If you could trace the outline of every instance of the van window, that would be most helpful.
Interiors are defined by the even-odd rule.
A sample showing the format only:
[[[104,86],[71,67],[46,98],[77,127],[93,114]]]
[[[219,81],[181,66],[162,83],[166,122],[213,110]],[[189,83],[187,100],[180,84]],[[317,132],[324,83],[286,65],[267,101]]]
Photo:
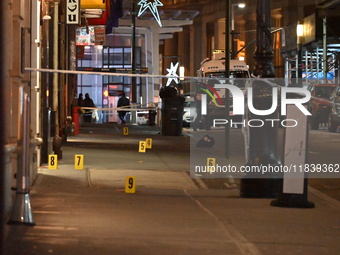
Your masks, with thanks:
[[[230,78],[249,78],[248,73],[249,72],[239,71],[233,71],[231,72],[230,73]]]
[[[230,74],[230,78],[249,78],[248,72],[244,71],[231,71]],[[213,73],[205,73],[205,77],[212,78],[225,78],[225,73],[223,72],[215,72]]]

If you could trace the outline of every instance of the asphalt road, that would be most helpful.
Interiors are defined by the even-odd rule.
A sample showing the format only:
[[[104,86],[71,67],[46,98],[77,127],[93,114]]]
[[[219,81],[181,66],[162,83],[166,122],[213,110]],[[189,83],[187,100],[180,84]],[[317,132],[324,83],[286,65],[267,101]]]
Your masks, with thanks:
[[[340,164],[339,154],[340,142],[340,131],[333,133],[329,132],[326,127],[320,127],[320,130],[309,130],[308,143],[308,152],[306,162],[309,166],[314,165],[326,164],[328,166],[335,166],[336,164]],[[333,174],[329,175],[328,178],[317,178],[316,174],[311,175],[308,181],[311,187],[315,188],[324,193],[340,201],[340,183],[339,172],[337,175]],[[244,137],[241,129],[230,129],[230,142],[229,146],[230,150],[230,160],[241,155],[244,159]],[[238,189],[239,185],[240,179],[220,178],[210,178],[206,179],[202,179],[209,189]],[[206,133],[215,138],[215,141],[222,142],[225,140],[224,129],[216,129],[208,132],[202,130],[197,132],[192,136],[203,137]],[[283,129],[279,129],[278,138],[278,151],[281,156],[284,148],[283,137]],[[222,153],[218,156],[223,156]]]

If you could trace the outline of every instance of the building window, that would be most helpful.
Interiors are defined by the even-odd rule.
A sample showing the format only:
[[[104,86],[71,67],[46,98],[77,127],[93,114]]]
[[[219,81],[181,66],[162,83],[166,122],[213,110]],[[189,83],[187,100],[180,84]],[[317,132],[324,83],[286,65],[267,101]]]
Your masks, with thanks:
[[[104,47],[103,50],[103,68],[131,68],[131,47]],[[140,47],[136,47],[136,68],[141,68],[141,49]]]

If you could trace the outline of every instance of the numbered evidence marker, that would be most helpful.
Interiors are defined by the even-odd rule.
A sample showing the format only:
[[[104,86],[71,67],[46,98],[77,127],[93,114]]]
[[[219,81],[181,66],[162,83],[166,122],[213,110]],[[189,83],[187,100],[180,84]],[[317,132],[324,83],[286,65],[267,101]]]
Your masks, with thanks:
[[[49,155],[48,165],[48,169],[57,169],[58,167],[58,156],[54,154],[50,154],[52,155]]]
[[[207,158],[207,172],[210,172],[211,175],[214,171],[215,173],[216,162],[216,158]]]
[[[135,193],[136,191],[136,177],[134,176],[128,176],[126,177],[125,188],[125,193]]]
[[[139,152],[145,153],[146,151],[146,141],[139,141]]]
[[[146,138],[146,147],[147,149],[151,149],[152,147],[152,138]]]
[[[77,154],[75,155],[74,164],[74,169],[81,170],[84,168],[84,155]]]
[[[123,130],[123,135],[128,135],[128,127],[124,127]]]

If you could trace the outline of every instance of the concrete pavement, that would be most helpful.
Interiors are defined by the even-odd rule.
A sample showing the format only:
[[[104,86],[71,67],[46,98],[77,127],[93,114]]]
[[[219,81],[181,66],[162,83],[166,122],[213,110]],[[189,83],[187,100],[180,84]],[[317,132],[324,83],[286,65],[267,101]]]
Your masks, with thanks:
[[[39,170],[39,174],[31,192],[31,203],[36,226],[16,225],[7,225],[6,255],[19,254],[101,254],[151,254],[199,254],[272,255],[297,254],[320,255],[339,254],[340,248],[340,202],[310,187],[309,199],[317,205],[315,209],[301,209],[281,208],[269,206],[272,199],[250,199],[240,198],[237,185],[230,185],[224,189],[211,189],[209,183],[189,178],[189,136],[169,137],[159,135],[157,129],[143,126],[130,126],[128,136],[123,136],[121,126],[112,125],[100,129],[91,127],[82,128],[80,136],[70,137],[68,144],[63,147],[63,157],[57,170],[51,170],[44,166]],[[124,192],[125,178],[128,174],[136,176],[137,184],[136,194],[128,194]],[[153,148],[145,153],[138,153],[138,142],[148,137],[153,138]],[[74,170],[74,154],[85,154],[85,170]]]

